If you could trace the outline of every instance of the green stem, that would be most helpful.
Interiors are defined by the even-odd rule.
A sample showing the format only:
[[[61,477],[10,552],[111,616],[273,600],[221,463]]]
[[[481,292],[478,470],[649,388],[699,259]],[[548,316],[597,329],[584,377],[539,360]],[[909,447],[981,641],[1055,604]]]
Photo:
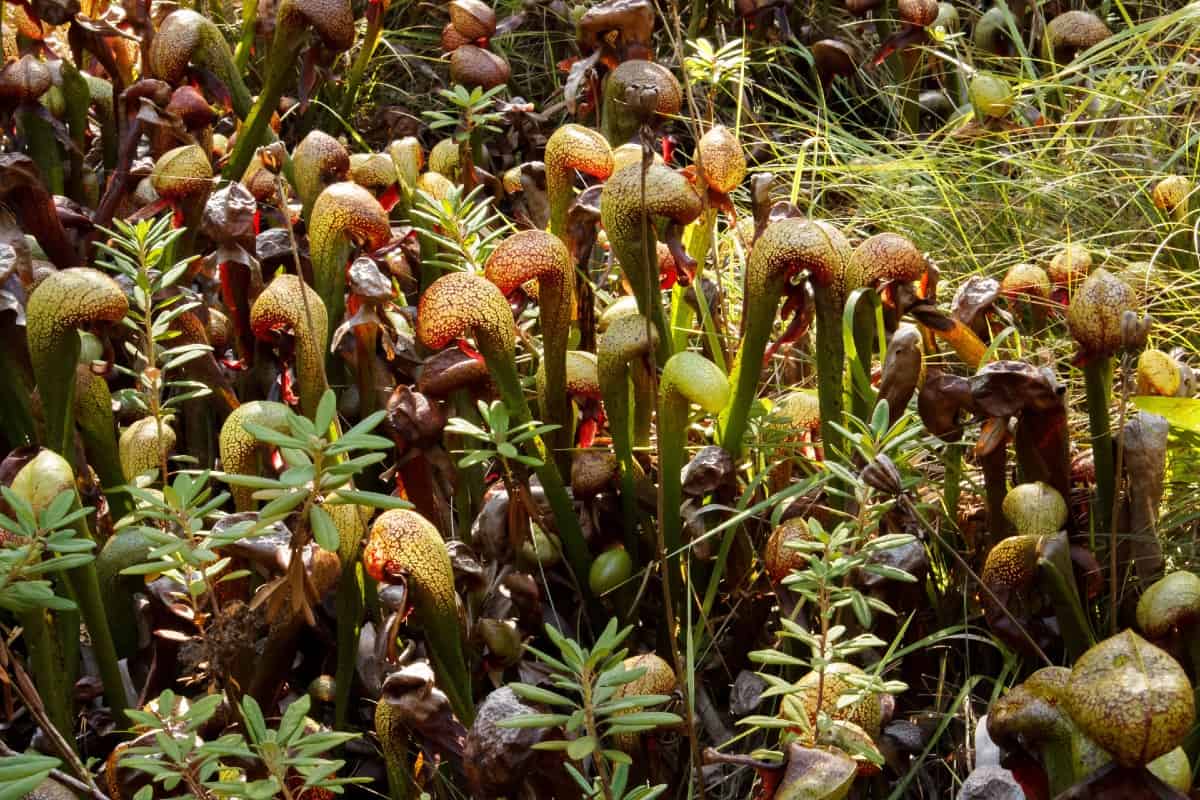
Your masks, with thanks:
[[[683,526],[681,509],[682,499],[681,473],[685,457],[689,404],[694,401],[709,413],[718,414],[728,403],[730,389],[727,378],[713,362],[693,352],[682,352],[673,357],[664,367],[660,382],[658,414],[659,495],[660,543],[667,583],[664,589],[674,601],[677,611],[687,605],[687,595],[679,592],[682,568]]]
[[[36,370],[36,379],[42,404],[45,433],[44,445],[70,461],[74,454],[74,411],[76,387],[75,370],[79,360],[80,344],[78,331],[72,330],[47,342],[49,352],[45,358],[40,360],[41,369]]]
[[[726,354],[720,338],[716,329],[716,323],[711,313],[707,302],[701,297],[698,306],[700,310],[701,325],[707,346],[708,354],[723,372],[728,374],[729,368]]]
[[[1039,567],[1055,607],[1055,613],[1063,640],[1071,660],[1076,660],[1094,644],[1095,640],[1083,609],[1076,589],[1073,583],[1072,572],[1066,571],[1053,561],[1043,558],[1039,562]],[[1067,559],[1066,570],[1071,570]]]
[[[601,381],[601,386],[604,396],[604,405],[615,454],[617,458],[621,475],[621,498],[624,541],[627,552],[636,564],[638,560],[638,522],[635,474],[636,464],[633,452],[633,442],[630,409],[631,387],[628,380],[620,381]]]
[[[670,584],[672,597],[677,605],[683,598],[680,589],[682,532],[681,506],[682,502],[681,474],[686,444],[686,431],[688,416],[688,401],[674,392],[661,398],[658,419],[658,441],[659,479],[661,491],[660,521],[667,558],[664,568]]]
[[[119,725],[123,724],[127,701],[123,680],[94,562],[65,572],[65,578],[71,588],[91,638],[93,651],[103,685],[104,696],[114,718]],[[77,522],[77,533],[81,538],[90,536],[82,520]]]
[[[692,0],[691,4],[690,15],[687,37],[689,41],[695,40],[699,37],[702,30],[702,24],[706,18],[706,9],[710,6],[703,0]]]
[[[871,288],[862,290],[851,311],[852,317],[850,322],[851,332],[855,353],[852,378],[850,382],[851,414],[858,419],[865,421],[870,419],[877,398],[870,381],[872,372],[874,339],[877,328],[876,319],[876,312],[879,307],[878,297]],[[873,302],[869,302],[865,293],[869,293]]]
[[[26,150],[37,166],[47,190],[54,195],[63,195],[65,190],[65,170],[63,164],[63,156],[53,129],[46,120],[29,111],[18,111],[16,119],[20,136],[25,141]]]
[[[192,257],[196,255],[195,248],[196,238],[200,228],[204,211],[208,198],[208,192],[201,197],[184,199],[181,205],[182,221],[178,227],[184,229],[182,233],[170,243],[164,252],[160,261],[164,264],[174,264]]]
[[[457,489],[454,493],[453,502],[460,531],[470,531],[479,500],[485,492],[483,464],[458,469],[459,483]],[[451,394],[450,401],[456,415],[476,425],[480,425],[482,421],[477,407],[468,389],[460,389]],[[446,434],[445,449],[451,452],[457,449],[466,449],[466,439],[458,434]]]
[[[1110,531],[1115,482],[1109,405],[1111,397],[1112,369],[1112,357],[1096,357],[1083,367],[1086,386],[1086,398],[1096,479],[1096,495],[1092,506],[1093,530],[1098,533]]]
[[[74,742],[73,729],[73,715],[70,704],[72,696],[71,687],[64,684],[66,673],[57,641],[46,618],[47,613],[44,609],[36,608],[18,615],[24,633],[32,677],[50,720],[68,742]]]
[[[655,377],[649,365],[640,360],[632,364],[630,372],[632,387],[633,417],[633,439],[635,447],[648,447],[650,443],[651,431],[655,406],[654,397]]]
[[[95,103],[94,109],[100,131],[102,162],[106,175],[111,175],[116,167],[119,155],[119,138],[117,124],[111,104]]]
[[[348,236],[342,235],[337,237],[329,249],[313,249],[312,258],[313,287],[319,295],[327,313],[327,321],[324,341],[318,344],[323,348],[326,374],[337,383],[339,377],[345,376],[344,362],[338,353],[331,352],[330,348],[335,330],[341,323],[345,315],[346,267],[356,246]],[[316,238],[310,232],[310,244]],[[364,366],[360,364],[360,372]]]
[[[437,676],[447,676],[449,680],[439,680],[439,686],[447,696],[450,707],[463,725],[470,728],[475,718],[475,711],[471,688],[470,674],[464,657],[457,615],[453,619],[440,620],[438,624],[425,627],[424,634],[429,645],[428,652],[431,664]]]
[[[613,240],[612,248],[632,288],[640,313],[649,317],[658,333],[658,340],[656,358],[660,364],[665,363],[673,352],[672,331],[668,326],[663,307],[657,274],[657,238],[649,218],[642,218],[646,223],[643,237],[632,236],[629,241]]]
[[[258,147],[262,144],[268,129],[268,124],[290,77],[298,47],[298,37],[284,26],[276,28],[267,65],[265,81],[259,95],[245,118],[244,123],[239,130],[232,154],[221,175],[228,180],[235,181],[240,180]]]
[[[64,576],[57,590],[77,604],[77,608],[59,611],[49,617],[54,629],[61,674],[60,681],[63,686],[74,687],[78,681],[81,658],[80,613],[78,609],[78,602],[74,595],[70,582]]]
[[[346,727],[357,658],[358,642],[364,610],[364,578],[361,564],[356,553],[352,560],[344,563],[339,579],[336,600],[336,616],[338,624],[337,647],[337,658],[335,678],[335,729],[347,731]]]
[[[0,416],[5,420],[4,435],[10,449],[34,443],[36,439],[36,430],[31,411],[29,391],[22,377],[25,373],[16,355],[6,341],[0,345],[0,374],[4,375],[5,379],[0,386]]]
[[[654,377],[647,362],[650,350],[647,321],[640,314],[614,320],[598,342],[597,367],[601,394],[615,453],[621,472],[621,497],[624,538],[627,552],[636,564],[639,556],[637,478],[641,474],[634,454],[635,443],[643,446],[649,443],[653,405]]]
[[[1055,739],[1051,738],[1041,747],[1039,754],[1043,763],[1049,785],[1050,797],[1056,797],[1076,783],[1078,779],[1075,774],[1075,760],[1072,750],[1072,744],[1070,738]]]
[[[757,298],[755,303],[746,302],[746,309],[750,315],[746,318],[743,338],[732,368],[731,382],[733,386],[733,393],[728,407],[722,416],[719,437],[719,445],[730,453],[736,462],[743,452],[745,434],[751,407],[757,395],[762,363],[779,300],[778,293],[769,297]]]
[[[67,60],[63,60],[61,69],[63,82],[63,90],[66,100],[67,123],[74,148],[69,152],[70,172],[70,197],[78,202],[86,204],[87,199],[84,195],[84,155],[86,148],[85,138],[88,126],[88,110],[91,103],[91,94],[89,86],[76,67]]]
[[[571,327],[572,301],[570,295],[570,284],[554,285],[552,281],[540,281],[539,303],[543,348],[541,356],[545,379],[545,392],[539,399],[546,423],[560,425],[557,430],[549,432],[546,437],[553,456],[560,471],[569,474],[574,428],[574,414],[567,387],[566,358]]]
[[[985,553],[1008,534],[1008,524],[1003,512],[1003,501],[1008,492],[1006,475],[1007,455],[1005,446],[998,446],[992,452],[979,456],[979,462],[984,478],[985,501],[987,510],[987,528],[989,539],[980,550]]]
[[[843,384],[844,366],[844,344],[842,336],[842,317],[840,305],[836,300],[835,290],[830,287],[814,286],[813,290],[815,306],[817,381],[822,447],[826,459],[838,458],[842,450],[842,437],[834,425],[843,425],[844,405]]]
[[[253,48],[258,14],[258,0],[243,0],[242,9],[242,26],[239,41],[234,56],[234,63],[238,73],[245,73],[248,66],[251,52]]]
[[[144,591],[145,587],[142,576],[121,575],[121,570],[150,561],[148,554],[152,548],[144,534],[135,527],[127,527],[117,532],[108,539],[97,555],[95,563],[101,593],[106,597],[110,626],[119,657],[131,658],[136,654],[138,634],[134,604],[134,594]]]

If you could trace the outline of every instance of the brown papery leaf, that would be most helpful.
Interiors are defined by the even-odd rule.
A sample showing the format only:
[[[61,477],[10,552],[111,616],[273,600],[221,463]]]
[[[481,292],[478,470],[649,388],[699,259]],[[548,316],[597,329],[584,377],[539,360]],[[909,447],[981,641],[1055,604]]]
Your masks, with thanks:
[[[233,182],[210,194],[205,206],[202,219],[201,232],[212,241],[222,245],[235,245],[245,250],[253,250],[255,245],[254,216],[257,210],[257,204],[253,196],[247,188],[239,182]]]
[[[902,324],[889,341],[883,365],[879,389],[879,398],[888,401],[890,424],[894,424],[903,413],[924,375],[924,354],[920,331],[912,325]]]
[[[446,696],[436,685],[434,672],[427,661],[421,660],[409,664],[384,678],[379,702],[390,705],[393,712],[398,714],[398,721],[414,734],[417,739],[445,754],[461,756],[466,730],[454,716]]]
[[[1059,386],[1050,380],[1046,374],[1036,367],[1025,362],[1011,361],[1000,361],[988,364],[969,380],[972,398],[980,413],[993,417],[1013,416],[1026,411],[1048,411],[1062,404]]]
[[[647,0],[607,0],[590,8],[580,20],[577,27],[580,48],[586,55],[598,50],[603,60],[611,66],[629,59],[648,58],[652,51],[652,39],[655,16],[654,5]]]
[[[918,395],[918,412],[927,430],[935,436],[950,442],[958,441],[961,436],[961,419],[965,411],[969,411],[973,406],[969,383],[966,378],[930,369]]]

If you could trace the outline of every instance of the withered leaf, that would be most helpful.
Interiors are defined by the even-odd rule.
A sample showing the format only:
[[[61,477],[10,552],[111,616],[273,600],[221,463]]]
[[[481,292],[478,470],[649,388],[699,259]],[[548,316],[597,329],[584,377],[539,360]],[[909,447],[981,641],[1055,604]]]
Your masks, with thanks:
[[[605,61],[614,64],[633,58],[646,58],[651,51],[655,12],[653,4],[646,0],[606,0],[590,8],[580,19],[577,27],[580,48],[583,53],[602,52]]]
[[[387,428],[402,451],[411,448],[426,448],[440,444],[442,431],[446,424],[447,418],[445,410],[427,395],[405,385],[400,385],[395,388],[387,402]]]
[[[1028,363],[1015,361],[999,361],[988,364],[969,380],[972,399],[979,412],[991,417],[1002,417],[1013,416],[1026,411],[1048,411],[1062,405],[1061,388],[1053,378],[1038,368]]]
[[[735,473],[735,464],[729,452],[715,445],[710,445],[700,449],[684,468],[682,475],[682,487],[684,494],[694,497],[702,497],[730,484]]]
[[[213,241],[221,245],[236,245],[247,257],[255,245],[254,216],[257,210],[257,204],[253,196],[247,188],[239,182],[232,182],[211,193],[205,205],[201,226],[202,233]]]
[[[879,386],[879,398],[888,402],[890,423],[894,424],[903,413],[923,376],[924,360],[922,339],[919,329],[909,324],[901,324],[889,341],[882,368],[882,374]]]
[[[593,72],[601,54],[599,50],[572,63],[564,87],[564,99],[568,112],[573,115],[577,113],[578,107],[578,100],[581,88],[584,83]]]
[[[1000,295],[1001,286],[998,280],[975,275],[969,278],[960,285],[951,302],[951,314],[953,318],[967,325],[978,335],[986,340],[988,332],[987,315],[997,310],[995,303]]]
[[[447,697],[436,685],[435,674],[428,661],[419,660],[408,664],[384,678],[379,702],[390,705],[395,720],[413,733],[417,739],[443,753],[458,756],[462,755],[462,743],[467,731],[454,716]]]

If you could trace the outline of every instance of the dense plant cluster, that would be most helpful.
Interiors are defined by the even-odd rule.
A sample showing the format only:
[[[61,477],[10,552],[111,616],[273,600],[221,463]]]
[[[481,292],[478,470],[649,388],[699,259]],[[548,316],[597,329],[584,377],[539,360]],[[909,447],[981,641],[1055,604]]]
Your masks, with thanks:
[[[1181,798],[1196,794],[1200,597],[1195,540],[1200,404],[1189,358],[1197,345],[1196,101],[1200,5],[952,0],[737,0],[727,3],[278,0],[0,2],[0,799],[521,798]]]

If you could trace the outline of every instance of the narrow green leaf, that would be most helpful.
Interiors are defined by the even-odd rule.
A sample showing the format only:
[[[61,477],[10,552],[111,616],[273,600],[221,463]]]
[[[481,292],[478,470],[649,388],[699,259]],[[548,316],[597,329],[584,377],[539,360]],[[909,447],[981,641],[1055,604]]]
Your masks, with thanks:
[[[322,549],[333,552],[338,550],[340,543],[340,534],[331,516],[320,505],[313,505],[309,512],[309,519],[315,539]]]
[[[597,744],[595,738],[588,736],[584,736],[571,741],[566,750],[568,757],[574,760],[580,760],[590,755],[596,750]]]

